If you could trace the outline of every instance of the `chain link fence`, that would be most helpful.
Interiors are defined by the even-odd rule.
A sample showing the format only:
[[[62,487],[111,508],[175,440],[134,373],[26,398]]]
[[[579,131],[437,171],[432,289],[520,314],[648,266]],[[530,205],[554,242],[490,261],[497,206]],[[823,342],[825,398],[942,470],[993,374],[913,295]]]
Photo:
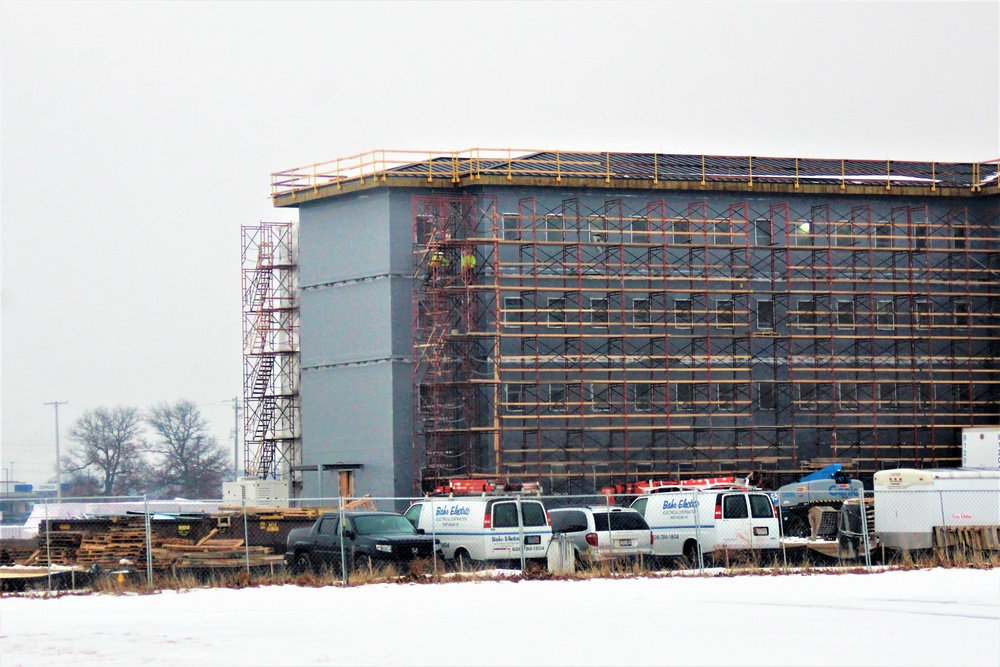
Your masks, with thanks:
[[[202,582],[227,576],[272,578],[324,575],[329,581],[374,580],[380,573],[448,575],[486,570],[505,574],[588,571],[600,574],[639,574],[663,570],[699,570],[710,568],[788,568],[837,564],[868,568],[901,556],[936,563],[998,562],[1000,551],[1000,491],[863,490],[840,487],[836,492],[802,490],[789,500],[771,491],[697,488],[641,495],[460,495],[423,497],[295,498],[291,507],[228,505],[219,500],[155,502],[142,497],[38,499],[20,538],[0,540],[0,573],[0,584],[8,590],[20,587],[75,588],[105,578],[152,587],[170,581]],[[376,516],[373,510],[394,515]]]

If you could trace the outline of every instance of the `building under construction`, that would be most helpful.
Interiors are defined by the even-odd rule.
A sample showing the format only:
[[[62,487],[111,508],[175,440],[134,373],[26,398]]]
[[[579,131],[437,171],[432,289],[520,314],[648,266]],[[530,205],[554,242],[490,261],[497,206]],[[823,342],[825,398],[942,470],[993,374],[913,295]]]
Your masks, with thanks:
[[[299,225],[262,225],[245,229],[244,282],[247,474],[292,479],[295,495],[412,495],[459,477],[541,482],[545,491],[579,493],[636,480],[758,472],[778,482],[835,461],[862,478],[888,466],[958,466],[960,427],[996,424],[1000,415],[1000,227],[997,162],[941,163],[474,149],[448,153],[376,151],[272,175],[274,204],[299,209]]]

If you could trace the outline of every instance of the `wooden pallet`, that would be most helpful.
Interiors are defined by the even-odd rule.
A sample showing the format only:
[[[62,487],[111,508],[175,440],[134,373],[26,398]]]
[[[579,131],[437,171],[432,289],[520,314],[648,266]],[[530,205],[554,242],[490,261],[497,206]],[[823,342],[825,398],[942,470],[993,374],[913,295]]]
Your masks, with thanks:
[[[257,506],[225,505],[219,507],[220,511],[230,512],[241,515],[244,511],[249,515],[258,516],[272,520],[287,518],[315,518],[324,513],[339,511],[337,507],[321,508],[297,508]],[[344,504],[343,510],[361,509],[373,511],[377,509],[375,503],[370,494],[349,501]]]
[[[93,533],[84,537],[76,553],[76,561],[78,565],[85,566],[96,564],[103,566],[117,566],[124,560],[130,561],[134,564],[146,559],[146,534],[144,529],[137,529],[126,524],[120,528],[116,527],[107,532]]]
[[[980,552],[1000,550],[1000,526],[935,526],[934,531],[934,550],[939,556],[946,557],[949,549],[956,549],[967,552]]]
[[[44,564],[71,565],[75,563],[78,549],[82,541],[83,533],[76,531],[57,531],[53,530],[46,535],[44,531],[40,534],[38,540],[39,548],[37,552],[27,564]]]

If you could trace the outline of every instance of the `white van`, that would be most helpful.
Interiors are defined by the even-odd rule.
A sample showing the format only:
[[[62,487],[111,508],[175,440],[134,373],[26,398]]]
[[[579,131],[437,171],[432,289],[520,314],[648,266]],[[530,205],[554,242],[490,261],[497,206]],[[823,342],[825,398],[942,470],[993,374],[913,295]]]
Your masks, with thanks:
[[[457,496],[453,497],[431,498],[413,503],[403,515],[418,529],[427,535],[433,535],[439,540],[442,553],[446,559],[461,559],[477,561],[520,559],[523,538],[523,550],[525,558],[546,559],[552,532],[547,512],[541,501],[508,496]]]
[[[643,515],[653,533],[653,556],[684,556],[692,560],[696,559],[699,544],[703,553],[725,550],[759,550],[779,548],[779,516],[770,495],[766,492],[741,489],[721,489],[717,490],[690,490],[648,494],[636,499],[631,506]]]

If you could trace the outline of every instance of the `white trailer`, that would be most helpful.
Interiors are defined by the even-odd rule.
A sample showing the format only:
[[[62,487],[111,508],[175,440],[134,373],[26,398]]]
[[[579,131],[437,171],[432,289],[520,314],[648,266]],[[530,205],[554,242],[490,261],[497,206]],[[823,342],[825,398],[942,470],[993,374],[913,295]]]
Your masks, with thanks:
[[[904,550],[929,549],[934,546],[934,528],[938,526],[997,526],[1000,522],[1000,470],[940,469],[936,470],[895,469],[875,472],[874,483],[875,534],[884,547]]]
[[[977,469],[1000,470],[1000,427],[969,427],[962,429],[962,468]]]

